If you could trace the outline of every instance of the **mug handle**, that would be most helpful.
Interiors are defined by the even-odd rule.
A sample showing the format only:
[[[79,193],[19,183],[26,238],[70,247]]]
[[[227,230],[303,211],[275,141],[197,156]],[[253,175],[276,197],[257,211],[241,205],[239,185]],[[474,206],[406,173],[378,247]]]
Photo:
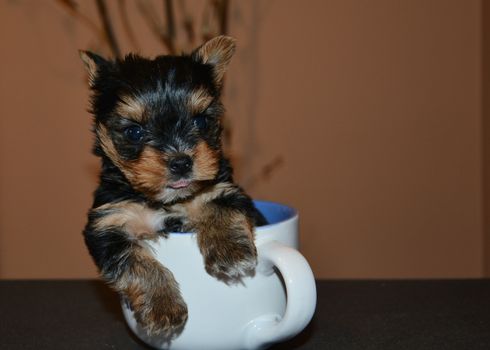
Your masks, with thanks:
[[[257,272],[270,275],[274,272],[273,267],[277,268],[282,276],[286,288],[287,298],[286,310],[282,318],[278,315],[266,315],[260,316],[248,323],[247,327],[245,343],[249,349],[259,349],[269,344],[285,340],[293,337],[303,330],[312,319],[316,305],[316,285],[312,271],[306,259],[296,250],[277,241],[269,241],[258,245],[260,264]]]

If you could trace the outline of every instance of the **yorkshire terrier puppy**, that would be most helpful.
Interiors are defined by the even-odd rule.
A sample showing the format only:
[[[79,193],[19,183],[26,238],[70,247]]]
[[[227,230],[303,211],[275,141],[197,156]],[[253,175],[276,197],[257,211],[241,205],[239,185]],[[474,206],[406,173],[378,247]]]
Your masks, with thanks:
[[[235,49],[235,40],[224,35],[208,41],[188,55],[176,56],[160,56],[150,60],[136,55],[129,55],[120,60],[107,60],[91,52],[79,51],[89,75],[89,84],[92,92],[91,111],[94,116],[93,130],[95,135],[94,153],[101,158],[102,166],[99,186],[95,192],[93,206],[89,213],[84,235],[87,247],[104,280],[127,300],[139,324],[144,327],[149,335],[171,336],[182,329],[187,319],[187,308],[173,274],[155,259],[145,242],[175,231],[196,231],[198,246],[203,256],[206,272],[228,284],[254,272],[258,256],[254,242],[254,226],[266,224],[265,220],[242,189],[233,182],[231,165],[223,154],[221,144],[223,106],[220,101],[223,77]]]

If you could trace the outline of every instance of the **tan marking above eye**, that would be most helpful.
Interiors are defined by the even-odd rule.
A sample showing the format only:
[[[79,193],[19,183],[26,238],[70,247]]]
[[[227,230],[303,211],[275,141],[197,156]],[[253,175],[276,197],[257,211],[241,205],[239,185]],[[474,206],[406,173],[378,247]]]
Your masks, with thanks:
[[[142,122],[145,117],[145,107],[143,103],[136,97],[131,96],[127,95],[123,95],[120,99],[121,100],[116,106],[114,112],[123,117],[131,119],[137,122]]]
[[[190,94],[189,101],[189,108],[191,112],[193,115],[198,114],[204,112],[206,108],[210,105],[213,100],[213,97],[209,95],[209,94],[206,89],[202,88],[198,88],[200,89],[195,90]]]

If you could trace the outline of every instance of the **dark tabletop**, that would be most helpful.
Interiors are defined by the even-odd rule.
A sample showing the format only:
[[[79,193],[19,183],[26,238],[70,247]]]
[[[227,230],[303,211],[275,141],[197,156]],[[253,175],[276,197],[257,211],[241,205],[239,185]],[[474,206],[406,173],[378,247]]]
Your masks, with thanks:
[[[318,305],[313,321],[300,335],[286,343],[275,346],[273,350],[316,349],[405,349],[409,350],[430,349],[490,349],[490,280],[364,281],[317,281]],[[126,326],[121,312],[117,296],[100,281],[0,281],[0,349],[149,349],[134,337]]]

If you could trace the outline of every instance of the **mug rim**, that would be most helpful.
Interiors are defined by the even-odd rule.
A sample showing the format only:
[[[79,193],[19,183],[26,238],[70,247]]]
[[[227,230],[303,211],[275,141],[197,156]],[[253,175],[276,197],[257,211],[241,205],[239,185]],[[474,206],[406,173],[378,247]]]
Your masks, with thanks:
[[[259,204],[272,205],[278,207],[282,207],[284,211],[285,210],[289,211],[290,213],[287,218],[270,224],[255,227],[255,231],[258,232],[272,228],[276,227],[285,223],[295,220],[298,216],[298,211],[294,208],[288,205],[281,203],[272,201],[260,200],[253,200],[254,204],[259,203]]]
[[[256,234],[266,230],[274,228],[278,226],[297,219],[298,217],[298,211],[294,208],[288,205],[281,203],[272,201],[262,200],[253,200],[254,205],[259,204],[270,205],[283,208],[283,210],[287,210],[291,213],[288,217],[282,220],[269,224],[261,226],[256,226],[255,228]],[[168,235],[177,236],[187,236],[192,235],[197,232],[169,232]]]

